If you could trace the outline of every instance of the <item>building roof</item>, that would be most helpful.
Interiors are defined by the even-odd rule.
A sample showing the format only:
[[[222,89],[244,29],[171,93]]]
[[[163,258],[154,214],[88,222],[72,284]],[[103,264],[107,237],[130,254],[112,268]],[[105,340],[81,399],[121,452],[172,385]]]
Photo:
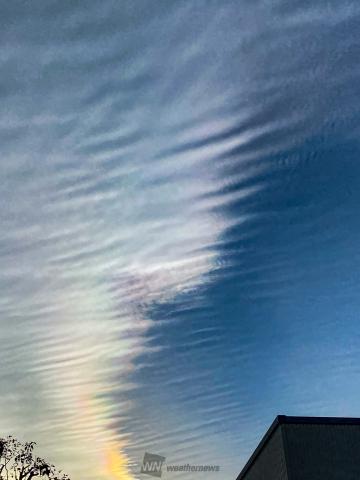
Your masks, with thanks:
[[[239,474],[236,480],[243,480],[248,471],[268,442],[270,438],[280,425],[287,424],[297,424],[320,425],[360,425],[360,418],[346,417],[312,417],[294,416],[278,415],[273,422],[267,431],[249,459]]]

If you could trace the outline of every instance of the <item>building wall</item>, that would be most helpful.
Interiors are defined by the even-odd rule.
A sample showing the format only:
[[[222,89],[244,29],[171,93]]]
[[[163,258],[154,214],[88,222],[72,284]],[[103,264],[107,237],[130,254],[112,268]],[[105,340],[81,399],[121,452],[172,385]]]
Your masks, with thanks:
[[[281,428],[278,428],[272,435],[266,445],[250,468],[246,473],[245,480],[288,480],[286,472],[286,467],[283,446]]]
[[[302,424],[286,424],[277,430],[283,429],[285,454],[287,458],[288,480],[360,480],[360,425]]]

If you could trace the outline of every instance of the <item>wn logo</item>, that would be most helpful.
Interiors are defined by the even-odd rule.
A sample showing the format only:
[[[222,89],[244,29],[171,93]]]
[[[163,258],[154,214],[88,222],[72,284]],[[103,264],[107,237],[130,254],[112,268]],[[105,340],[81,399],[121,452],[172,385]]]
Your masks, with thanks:
[[[156,454],[152,454],[147,452],[145,452],[141,469],[140,473],[146,474],[149,475],[156,477],[161,477],[162,473],[162,466],[165,461],[165,457]]]

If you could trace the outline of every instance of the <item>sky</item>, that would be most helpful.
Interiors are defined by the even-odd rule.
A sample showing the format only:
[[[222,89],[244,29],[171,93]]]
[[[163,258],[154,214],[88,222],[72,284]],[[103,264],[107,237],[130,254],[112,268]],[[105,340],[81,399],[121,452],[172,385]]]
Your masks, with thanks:
[[[360,220],[359,114],[357,104],[360,88],[358,63],[360,6],[354,1],[197,1],[179,2],[136,0],[78,2],[45,0],[34,1],[1,2],[0,228],[0,333],[1,436],[12,434],[22,440],[36,440],[39,453],[67,472],[73,480],[130,480],[148,478],[139,473],[144,452],[164,455],[168,464],[219,465],[222,478],[235,478],[276,414],[359,416],[359,328]],[[165,478],[205,479],[203,473],[164,473]]]

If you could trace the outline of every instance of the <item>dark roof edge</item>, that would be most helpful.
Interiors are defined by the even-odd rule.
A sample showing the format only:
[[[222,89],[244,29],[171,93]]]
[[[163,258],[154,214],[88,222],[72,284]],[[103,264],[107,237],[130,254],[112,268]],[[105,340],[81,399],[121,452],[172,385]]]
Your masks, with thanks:
[[[239,474],[236,480],[243,480],[246,474],[269,440],[279,425],[284,424],[304,424],[347,425],[360,425],[360,418],[348,417],[312,417],[292,416],[278,415],[269,428],[245,465]]]
[[[282,415],[278,415],[275,419],[252,454],[247,462],[239,474],[236,480],[243,480],[246,474],[251,467],[254,462],[277,428],[281,423],[281,419]]]
[[[278,417],[280,424],[315,424],[320,425],[318,424],[333,425],[360,425],[360,418],[354,417],[313,417],[291,416],[279,415]]]

